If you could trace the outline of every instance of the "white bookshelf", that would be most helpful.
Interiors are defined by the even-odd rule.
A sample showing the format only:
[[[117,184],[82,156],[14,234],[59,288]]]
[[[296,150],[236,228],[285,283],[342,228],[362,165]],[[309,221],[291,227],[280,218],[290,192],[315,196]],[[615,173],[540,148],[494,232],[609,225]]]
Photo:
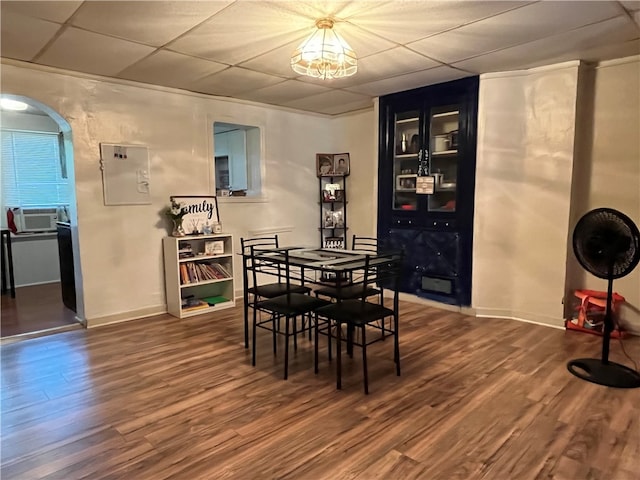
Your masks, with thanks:
[[[233,236],[229,234],[213,234],[211,235],[198,235],[179,237],[164,237],[163,242],[166,296],[168,313],[179,318],[183,318],[213,312],[235,306],[234,293],[233,248]],[[213,299],[216,303],[212,305],[190,306],[184,306],[185,299],[199,300],[206,303],[204,299]],[[218,242],[219,249],[214,254],[205,254],[205,246],[211,242]],[[183,256],[190,252],[191,256]]]

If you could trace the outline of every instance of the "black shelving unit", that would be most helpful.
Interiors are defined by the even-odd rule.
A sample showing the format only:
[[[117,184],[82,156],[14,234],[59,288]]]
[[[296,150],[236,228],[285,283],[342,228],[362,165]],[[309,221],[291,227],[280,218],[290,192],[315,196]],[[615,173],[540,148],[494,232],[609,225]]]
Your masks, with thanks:
[[[449,304],[471,305],[471,282],[478,89],[478,76],[380,97],[378,235],[380,240],[396,248],[404,248],[407,260],[403,280],[402,291]],[[426,184],[430,187],[425,190],[419,188]]]
[[[319,181],[320,227],[319,225],[320,237],[320,246],[326,248],[336,248],[347,249],[347,199],[346,180],[347,176],[326,175],[318,177]]]

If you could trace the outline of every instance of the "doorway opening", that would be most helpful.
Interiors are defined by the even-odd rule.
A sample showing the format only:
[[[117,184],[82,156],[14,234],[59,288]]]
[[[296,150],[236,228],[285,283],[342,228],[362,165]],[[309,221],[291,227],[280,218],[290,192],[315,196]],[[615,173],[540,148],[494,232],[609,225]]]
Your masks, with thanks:
[[[2,186],[0,221],[3,232],[10,234],[11,253],[4,242],[1,251],[7,266],[12,265],[15,297],[10,286],[9,268],[5,269],[4,283],[8,288],[2,292],[0,335],[2,340],[36,336],[82,327],[84,323],[84,308],[82,296],[82,277],[80,268],[72,136],[70,125],[62,116],[48,106],[30,98],[2,93],[1,123],[2,147],[0,155],[0,167]]]

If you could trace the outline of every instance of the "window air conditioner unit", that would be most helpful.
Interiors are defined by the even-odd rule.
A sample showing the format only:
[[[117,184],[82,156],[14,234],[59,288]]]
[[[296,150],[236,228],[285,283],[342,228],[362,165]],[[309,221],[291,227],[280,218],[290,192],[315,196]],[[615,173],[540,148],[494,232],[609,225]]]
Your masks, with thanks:
[[[43,232],[56,231],[56,224],[58,217],[56,208],[19,208],[13,209],[14,215],[14,219],[16,226],[18,232]]]

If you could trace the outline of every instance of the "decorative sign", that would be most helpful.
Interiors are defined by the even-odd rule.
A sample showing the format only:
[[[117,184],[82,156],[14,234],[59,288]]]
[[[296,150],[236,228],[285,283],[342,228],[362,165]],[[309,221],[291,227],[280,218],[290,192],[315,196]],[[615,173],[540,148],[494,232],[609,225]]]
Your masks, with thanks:
[[[416,194],[434,194],[435,180],[433,176],[418,176],[416,179]]]
[[[180,204],[182,212],[184,212],[183,221],[183,229],[187,235],[195,235],[207,232],[215,231],[215,227],[219,222],[219,217],[217,203],[217,198],[214,196],[171,196],[170,200]]]

